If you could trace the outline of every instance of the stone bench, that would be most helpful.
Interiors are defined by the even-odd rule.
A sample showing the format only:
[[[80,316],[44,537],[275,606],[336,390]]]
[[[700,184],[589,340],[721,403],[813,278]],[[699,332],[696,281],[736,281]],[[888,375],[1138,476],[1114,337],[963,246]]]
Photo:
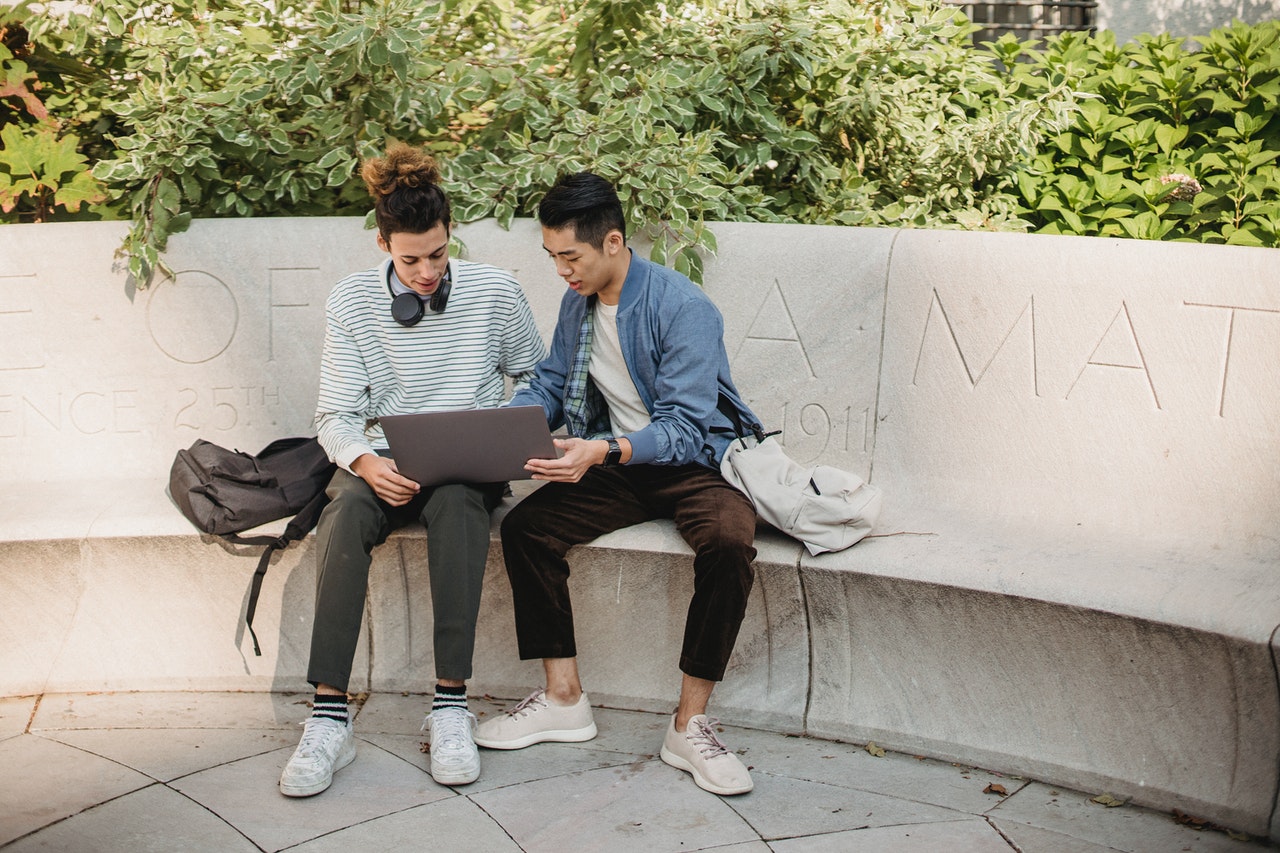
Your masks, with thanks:
[[[1280,621],[1280,477],[1280,294],[1275,273],[1280,252],[1142,242],[905,232],[896,240],[889,278],[872,478],[893,498],[881,529],[911,533],[867,542],[848,552],[802,563],[815,668],[807,720],[809,732],[889,741],[903,749],[1006,767],[1196,814],[1213,813],[1225,824],[1266,835],[1275,804],[1277,757],[1280,753],[1273,638]]]
[[[727,721],[899,748],[1193,813],[1251,833],[1280,837],[1276,822],[1280,705],[1272,639],[1280,622],[1280,484],[1274,468],[1280,444],[1280,303],[1274,250],[1015,235],[721,224],[705,287],[726,315],[726,341],[740,388],[796,458],[844,466],[883,487],[887,501],[878,534],[844,553],[812,557],[788,538],[761,530],[756,591],[715,710]],[[310,433],[325,294],[337,279],[382,257],[357,219],[203,221],[173,240],[167,258],[176,275],[136,294],[109,265],[124,226],[108,223],[2,227],[0,239],[0,695],[89,690],[302,690],[315,575],[311,541],[287,550],[269,572],[255,623],[264,653],[255,659],[240,624],[252,559],[193,531],[162,492],[172,453],[199,437],[254,452],[277,436]],[[572,553],[583,674],[596,703],[667,711],[678,689],[677,648],[690,588],[688,551],[668,523],[654,522],[609,535]],[[431,671],[430,613],[421,565],[426,537],[408,529],[376,552],[354,689],[428,691]],[[516,697],[540,680],[540,666],[515,660],[509,589],[494,540],[471,690]],[[506,232],[487,222],[458,229],[471,256],[516,271],[547,334],[563,289],[529,220]]]

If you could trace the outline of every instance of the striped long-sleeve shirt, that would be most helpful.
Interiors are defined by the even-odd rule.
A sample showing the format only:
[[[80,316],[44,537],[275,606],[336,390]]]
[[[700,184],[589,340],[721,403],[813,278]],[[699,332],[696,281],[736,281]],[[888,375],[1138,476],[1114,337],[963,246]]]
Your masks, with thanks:
[[[416,326],[400,326],[390,314],[389,259],[377,268],[350,275],[335,286],[326,303],[326,324],[315,422],[320,442],[333,460],[346,470],[359,456],[388,446],[379,427],[368,422],[383,415],[498,406],[505,395],[505,377],[511,377],[518,387],[528,382],[545,349],[528,303],[518,283],[510,273],[488,265],[451,259],[452,286],[445,312],[438,314],[427,312]]]

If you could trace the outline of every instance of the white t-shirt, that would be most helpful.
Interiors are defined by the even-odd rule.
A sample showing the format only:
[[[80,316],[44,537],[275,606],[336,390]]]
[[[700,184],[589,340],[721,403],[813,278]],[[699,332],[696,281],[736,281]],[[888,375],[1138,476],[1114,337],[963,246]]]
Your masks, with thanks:
[[[614,435],[622,435],[638,431],[649,425],[650,416],[636,389],[623,357],[617,327],[617,305],[607,305],[597,299],[595,306],[593,337],[588,369],[589,374],[606,401]]]

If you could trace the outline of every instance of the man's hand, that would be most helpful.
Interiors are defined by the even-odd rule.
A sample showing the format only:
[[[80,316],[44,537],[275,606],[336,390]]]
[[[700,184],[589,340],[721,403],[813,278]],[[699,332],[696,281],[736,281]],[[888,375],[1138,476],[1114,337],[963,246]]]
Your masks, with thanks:
[[[351,465],[351,470],[367,483],[380,499],[393,506],[401,506],[409,502],[420,490],[419,484],[400,475],[393,460],[371,453],[366,453],[357,458]]]
[[[532,479],[559,482],[577,482],[583,477],[588,469],[603,462],[609,449],[605,440],[586,440],[578,438],[554,439],[554,445],[564,453],[559,459],[529,459],[524,468],[534,474]]]

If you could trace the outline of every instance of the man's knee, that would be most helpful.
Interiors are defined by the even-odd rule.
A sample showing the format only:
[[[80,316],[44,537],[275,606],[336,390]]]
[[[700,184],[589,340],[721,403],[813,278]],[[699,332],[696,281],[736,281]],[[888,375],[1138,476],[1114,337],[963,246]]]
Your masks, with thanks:
[[[574,544],[585,540],[576,529],[565,529],[559,522],[555,505],[540,504],[526,498],[516,504],[503,518],[500,527],[500,535],[508,574],[534,570],[532,563],[540,563],[545,559],[563,558]]]
[[[369,549],[380,539],[385,522],[385,515],[372,490],[364,481],[347,474],[342,483],[337,476],[327,491],[330,501],[325,507],[318,522],[316,534],[323,550],[327,553],[326,543],[333,541],[348,541],[353,536]]]
[[[460,483],[437,485],[433,490],[431,499],[444,504],[464,504],[478,499],[478,489]]]
[[[491,495],[487,494],[483,487],[464,484],[445,484],[434,488],[422,509],[421,520],[429,529],[433,523],[443,522],[455,525],[482,525],[487,529],[492,506],[496,506],[497,500],[490,500]]]
[[[375,524],[381,513],[372,490],[342,489],[331,491],[329,503],[325,506],[317,526],[322,529],[337,525],[344,526],[364,523]]]
[[[750,593],[754,580],[753,562],[757,553],[754,544],[754,519],[748,529],[739,523],[714,523],[706,526],[691,537],[689,542],[695,553],[695,565],[701,574],[722,590],[735,589],[735,594],[744,597]]]
[[[754,580],[754,570],[752,564],[756,554],[753,544],[738,537],[723,537],[701,551],[705,564],[711,566],[724,581],[735,584],[746,593],[750,591]]]
[[[371,487],[362,479],[344,470],[338,469],[325,490],[330,502],[326,506],[325,511],[333,513],[348,511],[360,507],[376,507],[377,499]]]
[[[743,539],[739,537],[725,537],[717,544],[716,549],[722,561],[734,566],[738,572],[750,577],[752,573],[751,565],[757,554],[752,541]]]
[[[717,557],[724,562],[738,562],[749,564],[756,556],[754,545],[756,522],[754,509],[744,513],[736,504],[729,504],[704,524],[696,525],[689,535],[690,543],[695,552]]]
[[[450,513],[457,513],[462,512],[471,507],[483,505],[477,490],[462,484],[444,484],[433,488],[424,508],[427,514]]]

